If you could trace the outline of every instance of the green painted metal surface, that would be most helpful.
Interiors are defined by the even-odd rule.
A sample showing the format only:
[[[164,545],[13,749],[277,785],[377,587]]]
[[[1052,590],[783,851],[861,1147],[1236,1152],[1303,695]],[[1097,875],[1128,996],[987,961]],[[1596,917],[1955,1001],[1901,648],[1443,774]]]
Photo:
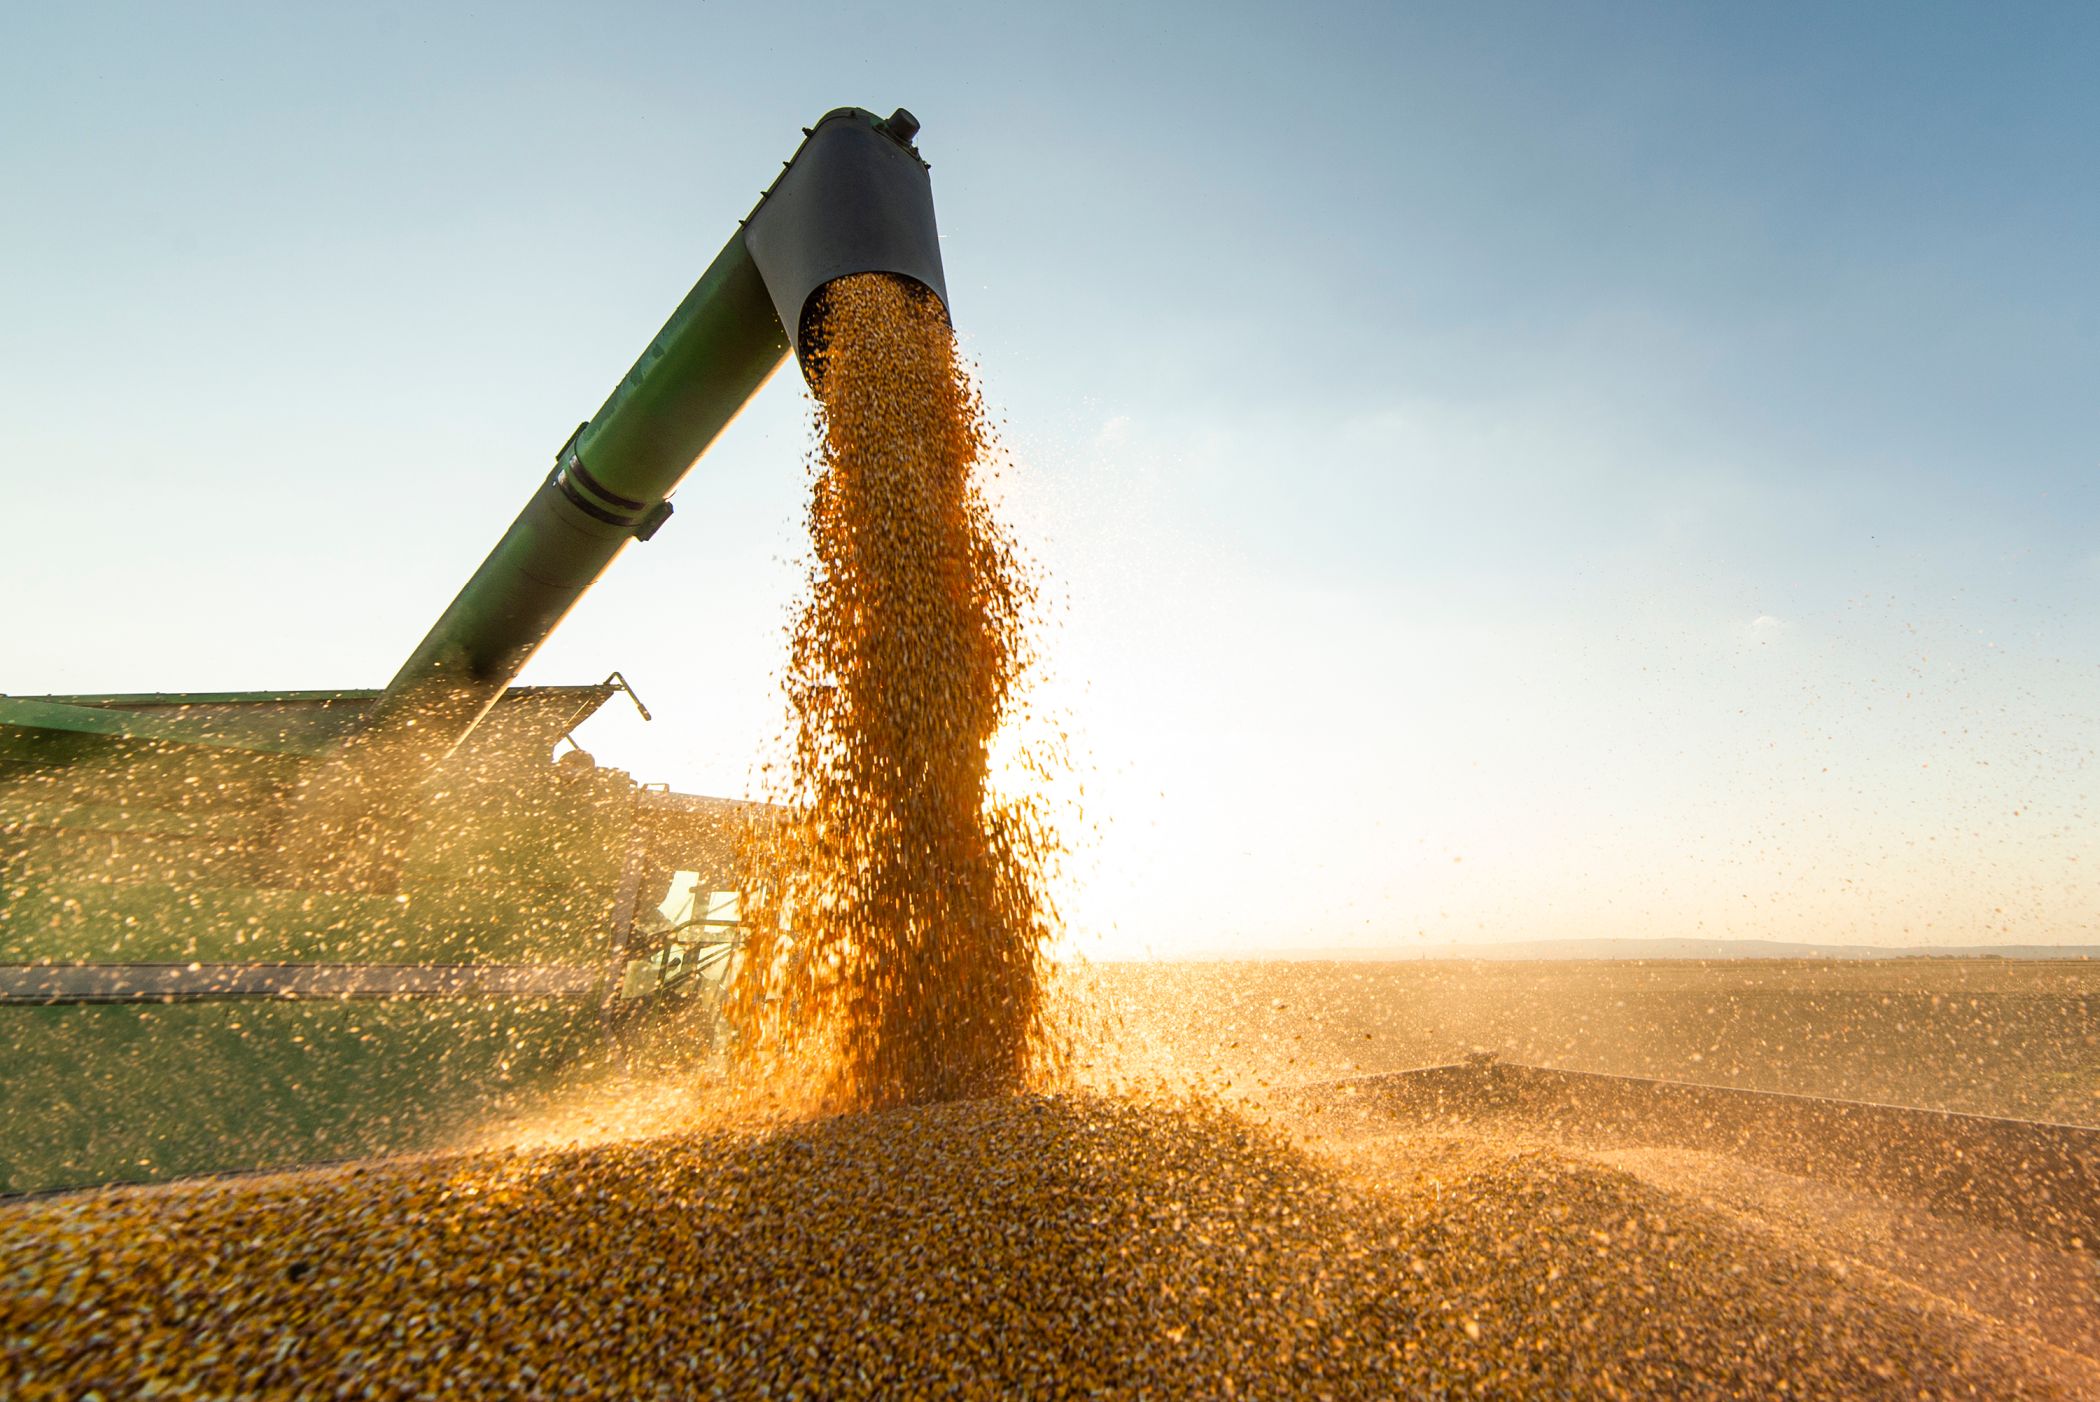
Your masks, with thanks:
[[[577,438],[576,447],[592,478],[611,492],[649,505],[664,498],[784,361],[790,348],[740,232],[726,245]]]
[[[369,719],[374,729],[404,735],[420,763],[440,759],[471,731],[530,655],[631,539],[654,532],[671,490],[786,357],[788,345],[740,233],[731,239],[598,411],[562,451],[556,467],[397,674]]]
[[[35,739],[38,732],[179,745],[193,745],[284,754],[311,754],[317,747],[261,724],[234,729],[215,728],[197,720],[84,705],[67,705],[46,700],[0,696],[0,732],[13,732],[16,743]]]
[[[461,1142],[480,1124],[544,1104],[554,1093],[605,1072],[610,1052],[595,1004],[570,1000],[481,998],[438,1001],[237,1001],[146,1006],[100,1005],[0,1009],[0,1080],[8,1089],[9,1113],[0,1119],[0,1192],[22,1192],[440,1148]]]

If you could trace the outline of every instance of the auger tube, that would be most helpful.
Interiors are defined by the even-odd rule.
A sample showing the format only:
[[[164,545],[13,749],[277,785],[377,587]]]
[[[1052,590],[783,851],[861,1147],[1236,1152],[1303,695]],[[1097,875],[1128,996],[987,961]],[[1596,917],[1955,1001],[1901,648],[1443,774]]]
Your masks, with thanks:
[[[442,759],[470,733],[560,621],[630,539],[649,540],[672,512],[668,498],[697,460],[793,350],[805,354],[804,323],[823,285],[852,273],[885,272],[917,281],[948,305],[927,168],[911,142],[919,124],[902,109],[886,120],[861,108],[827,112],[601,408],[564,443],[548,477],[388,685],[356,739],[392,739],[425,763]]]

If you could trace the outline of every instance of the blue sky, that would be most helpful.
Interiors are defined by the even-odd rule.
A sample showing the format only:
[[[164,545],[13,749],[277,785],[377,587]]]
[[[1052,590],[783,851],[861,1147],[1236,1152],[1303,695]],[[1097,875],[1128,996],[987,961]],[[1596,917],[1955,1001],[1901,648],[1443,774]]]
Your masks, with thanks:
[[[1060,592],[1050,687],[1086,747],[1093,819],[1077,916],[1116,949],[1279,948],[1630,933],[1890,941],[2100,940],[2094,761],[2100,702],[2100,15],[2081,5],[808,6],[0,6],[0,408],[10,429],[0,583],[12,598],[0,690],[16,692],[382,685],[818,114],[834,105],[910,106],[925,123],[955,316],[1016,454],[1006,505]],[[778,379],[692,476],[663,535],[626,555],[533,664],[528,680],[585,681],[624,668],[660,717],[595,721],[593,749],[643,778],[736,792],[775,718],[779,630],[793,586],[806,405]]]

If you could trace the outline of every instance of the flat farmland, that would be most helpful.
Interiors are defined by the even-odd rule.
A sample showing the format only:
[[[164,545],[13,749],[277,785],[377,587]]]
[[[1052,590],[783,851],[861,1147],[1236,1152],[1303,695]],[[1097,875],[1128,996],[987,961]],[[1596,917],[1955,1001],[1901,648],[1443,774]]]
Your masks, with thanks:
[[[1881,961],[1691,960],[1130,963],[1100,965],[1092,972],[1140,1067],[1230,1084],[1235,1091],[1453,1062],[1480,1050],[1520,1063],[2100,1126],[2100,962],[1969,959]]]

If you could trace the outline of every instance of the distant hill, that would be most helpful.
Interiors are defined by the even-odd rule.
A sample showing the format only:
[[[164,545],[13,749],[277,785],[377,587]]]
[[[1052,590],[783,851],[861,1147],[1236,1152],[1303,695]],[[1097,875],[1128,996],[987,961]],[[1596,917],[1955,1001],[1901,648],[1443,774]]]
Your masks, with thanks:
[[[1384,962],[1420,960],[1704,960],[1793,959],[1878,960],[1917,958],[1999,958],[2013,960],[2074,960],[2100,957],[2100,945],[1879,946],[1848,944],[1815,944],[1754,940],[1658,939],[1579,939],[1470,944],[1454,943],[1322,948],[1215,954],[1187,957],[1281,961],[1349,961]]]

